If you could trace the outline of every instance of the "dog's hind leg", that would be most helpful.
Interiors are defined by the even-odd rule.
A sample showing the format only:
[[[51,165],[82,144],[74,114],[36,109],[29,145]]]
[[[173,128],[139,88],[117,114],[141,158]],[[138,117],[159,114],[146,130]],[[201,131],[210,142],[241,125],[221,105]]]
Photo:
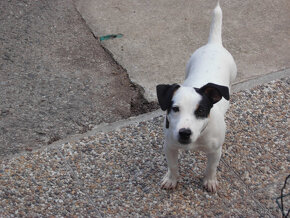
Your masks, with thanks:
[[[164,151],[166,158],[168,166],[168,170],[162,181],[161,186],[162,188],[167,189],[173,189],[176,187],[178,178],[179,177],[178,166],[178,150],[176,149],[172,149],[168,148],[165,144],[164,149]]]
[[[217,167],[219,163],[221,155],[222,146],[220,146],[218,150],[216,152],[212,153],[208,153],[207,156],[208,160],[207,161],[207,166],[205,174],[204,182],[203,184],[206,190],[210,192],[216,192],[217,187],[218,183],[216,177],[216,173]]]

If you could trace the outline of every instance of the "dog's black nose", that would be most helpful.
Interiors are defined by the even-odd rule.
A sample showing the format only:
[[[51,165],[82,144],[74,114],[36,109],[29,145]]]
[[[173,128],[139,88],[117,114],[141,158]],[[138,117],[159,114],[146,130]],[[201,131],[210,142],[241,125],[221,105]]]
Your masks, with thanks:
[[[190,129],[186,128],[188,129],[185,128],[183,128],[179,130],[179,135],[181,140],[188,140],[190,137],[192,133]]]

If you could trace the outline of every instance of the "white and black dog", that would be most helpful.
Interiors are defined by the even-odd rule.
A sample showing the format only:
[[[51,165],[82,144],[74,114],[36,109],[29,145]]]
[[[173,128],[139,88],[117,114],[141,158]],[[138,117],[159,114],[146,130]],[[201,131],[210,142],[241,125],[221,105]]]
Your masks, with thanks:
[[[162,187],[166,189],[171,189],[176,187],[179,174],[178,171],[178,149],[187,149],[204,151],[208,158],[204,181],[204,187],[209,191],[215,192],[217,186],[216,171],[221,155],[223,142],[225,138],[226,126],[224,116],[229,106],[229,93],[230,85],[236,77],[237,71],[235,62],[231,54],[223,47],[221,35],[222,21],[222,12],[218,2],[213,12],[213,17],[211,25],[208,43],[195,51],[191,57],[186,67],[186,79],[182,85],[174,84],[170,85],[166,84],[161,84],[156,87],[158,100],[162,110],[167,111],[165,122],[165,137],[164,150],[168,165],[168,171],[162,181]]]

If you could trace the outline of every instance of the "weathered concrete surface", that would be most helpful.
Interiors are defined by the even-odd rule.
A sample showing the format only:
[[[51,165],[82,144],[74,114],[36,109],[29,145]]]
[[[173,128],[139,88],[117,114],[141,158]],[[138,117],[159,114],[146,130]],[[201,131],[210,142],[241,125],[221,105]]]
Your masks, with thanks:
[[[145,97],[150,100],[155,100],[155,85],[159,83],[166,83],[181,82],[184,77],[185,65],[192,52],[199,47],[207,42],[212,10],[216,4],[216,0],[182,0],[177,2],[173,0],[150,1],[136,0],[125,0],[116,2],[112,0],[103,1],[99,0],[76,0],[78,9],[96,36],[120,33],[124,34],[123,38],[105,41],[102,44],[112,53],[114,58],[128,71],[130,79],[145,88]],[[237,82],[247,80],[258,76],[285,69],[290,67],[290,0],[247,0],[243,1],[235,0],[220,0],[223,13],[223,44],[232,54],[237,62],[238,72]]]
[[[15,0],[9,1],[0,1],[0,159],[5,156],[38,147],[44,146],[69,135],[85,132],[94,126],[103,122],[112,122],[135,115],[139,112],[147,112],[146,107],[142,102],[141,94],[136,87],[131,84],[126,73],[99,44],[75,8],[72,0],[42,0],[36,1],[32,0],[20,1]]]

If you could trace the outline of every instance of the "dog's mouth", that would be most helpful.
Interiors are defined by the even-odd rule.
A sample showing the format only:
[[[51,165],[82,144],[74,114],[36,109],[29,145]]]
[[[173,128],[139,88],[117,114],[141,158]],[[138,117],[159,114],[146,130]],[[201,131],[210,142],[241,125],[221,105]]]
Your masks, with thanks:
[[[180,144],[186,145],[191,143],[191,139],[190,138],[186,139],[180,138],[178,140]]]

